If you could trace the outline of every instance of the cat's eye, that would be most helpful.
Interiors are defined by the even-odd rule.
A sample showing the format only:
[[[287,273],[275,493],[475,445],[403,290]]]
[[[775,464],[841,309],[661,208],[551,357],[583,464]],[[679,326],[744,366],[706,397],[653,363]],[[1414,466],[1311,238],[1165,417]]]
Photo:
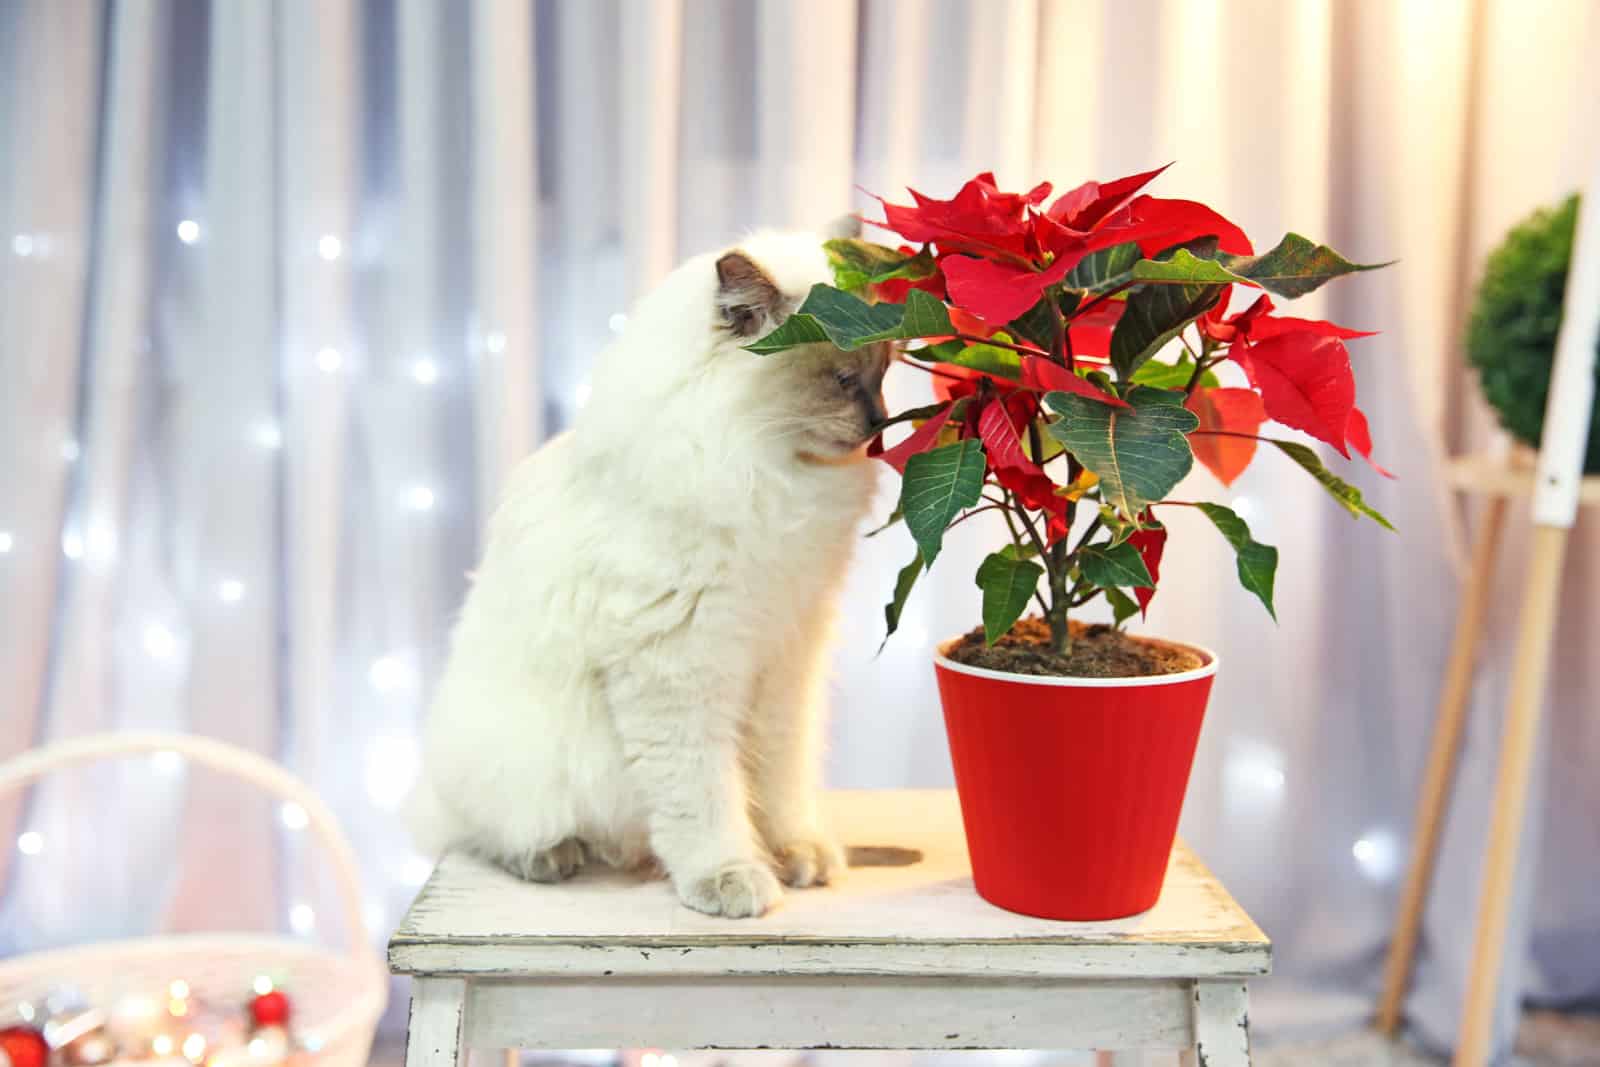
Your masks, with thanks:
[[[852,368],[842,368],[835,371],[834,377],[840,387],[847,390],[852,389],[858,385],[860,380],[860,372]]]

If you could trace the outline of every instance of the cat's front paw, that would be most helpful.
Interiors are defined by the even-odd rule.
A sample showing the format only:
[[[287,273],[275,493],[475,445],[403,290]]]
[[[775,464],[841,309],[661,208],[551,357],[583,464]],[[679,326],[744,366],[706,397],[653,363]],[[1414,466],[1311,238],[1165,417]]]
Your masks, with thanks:
[[[758,917],[782,899],[782,890],[772,872],[763,864],[742,860],[726,864],[709,875],[694,879],[679,887],[679,896],[683,903],[694,910],[730,918]]]
[[[846,864],[845,854],[838,844],[822,835],[795,838],[778,846],[773,850],[779,878],[787,885],[798,888],[827,885],[844,871]]]

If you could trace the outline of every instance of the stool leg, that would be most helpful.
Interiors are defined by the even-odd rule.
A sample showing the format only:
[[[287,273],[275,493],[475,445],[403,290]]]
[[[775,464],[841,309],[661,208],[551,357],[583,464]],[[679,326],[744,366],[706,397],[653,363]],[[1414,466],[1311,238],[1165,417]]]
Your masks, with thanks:
[[[1540,730],[1563,559],[1569,530],[1561,526],[1535,525],[1521,616],[1483,869],[1473,955],[1454,1064],[1458,1067],[1481,1067],[1488,1062],[1505,938],[1535,751]]]
[[[466,981],[459,978],[419,978],[413,980],[406,1052],[406,1067],[466,1067]]]
[[[1245,984],[1236,980],[1196,980],[1194,988],[1194,1023],[1196,1058],[1204,1067],[1248,1067],[1250,1060],[1248,1032],[1248,996]]]
[[[1484,625],[1508,500],[1506,496],[1490,496],[1471,558],[1444,683],[1439,700],[1432,741],[1418,801],[1411,852],[1398,918],[1390,945],[1376,1025],[1380,1033],[1393,1034],[1399,1022],[1412,967],[1417,938],[1429,888],[1461,740],[1481,631]]]

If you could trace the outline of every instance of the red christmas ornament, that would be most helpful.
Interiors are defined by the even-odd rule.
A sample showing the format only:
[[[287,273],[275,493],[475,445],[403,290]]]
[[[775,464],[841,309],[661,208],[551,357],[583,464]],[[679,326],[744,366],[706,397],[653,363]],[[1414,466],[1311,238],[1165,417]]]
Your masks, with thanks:
[[[254,1025],[258,1027],[273,1026],[286,1026],[291,1014],[291,1004],[289,998],[281,991],[274,990],[255,996],[250,1003],[250,1012]]]
[[[47,1067],[50,1052],[49,1047],[40,1031],[24,1026],[14,1026],[0,1030],[0,1062],[8,1063],[12,1067]]]

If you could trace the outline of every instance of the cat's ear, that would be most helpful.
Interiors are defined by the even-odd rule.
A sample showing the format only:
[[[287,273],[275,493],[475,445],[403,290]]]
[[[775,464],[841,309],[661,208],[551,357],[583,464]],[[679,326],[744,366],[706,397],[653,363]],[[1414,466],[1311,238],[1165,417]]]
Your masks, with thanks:
[[[717,260],[716,267],[719,282],[716,303],[722,319],[733,333],[742,337],[754,336],[777,319],[784,302],[783,295],[771,278],[743,252],[734,249]]]

